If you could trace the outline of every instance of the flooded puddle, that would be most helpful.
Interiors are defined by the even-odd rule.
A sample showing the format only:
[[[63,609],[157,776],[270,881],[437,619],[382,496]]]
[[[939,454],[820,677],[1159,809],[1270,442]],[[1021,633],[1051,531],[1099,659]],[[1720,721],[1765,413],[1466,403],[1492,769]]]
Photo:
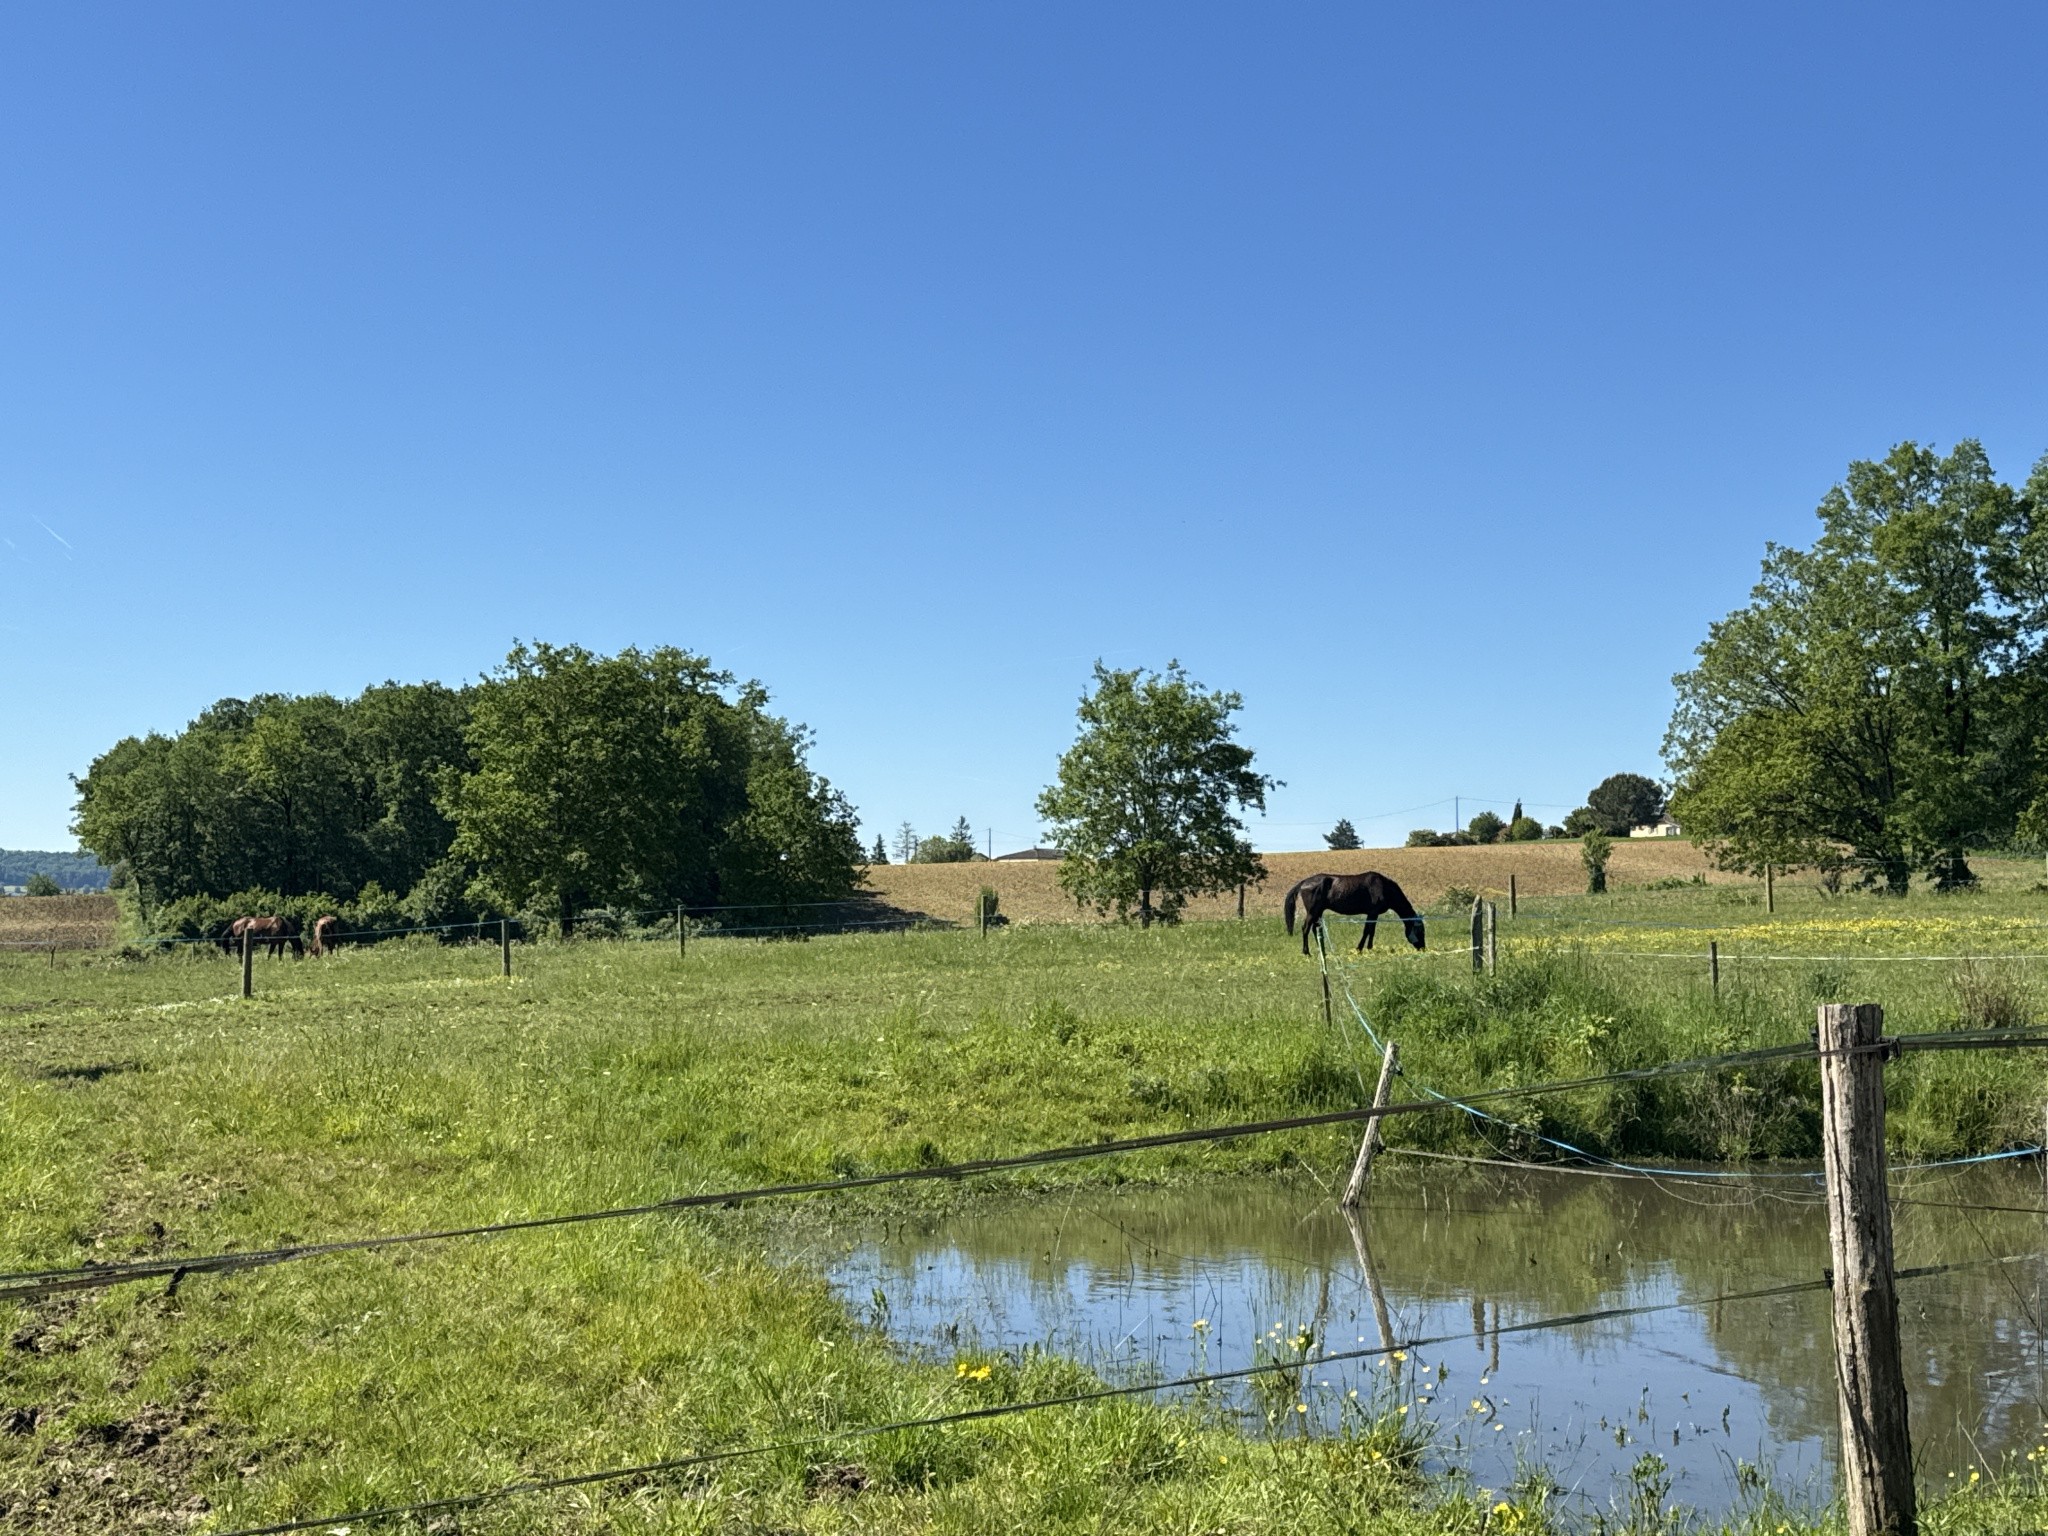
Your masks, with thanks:
[[[1826,1292],[1715,1303],[1717,1295],[1818,1278],[1827,1263],[1826,1218],[1815,1183],[1801,1179],[1650,1181],[1384,1159],[1355,1234],[1326,1191],[1306,1184],[1254,1182],[992,1204],[928,1223],[909,1222],[844,1257],[828,1271],[848,1304],[915,1349],[1019,1349],[1036,1344],[1087,1361],[1112,1380],[1162,1379],[1286,1358],[1304,1329],[1329,1352],[1433,1338],[1399,1363],[1376,1358],[1309,1366],[1298,1389],[1237,1383],[1217,1390],[1247,1422],[1297,1434],[1336,1423],[1350,1392],[1382,1404],[1403,1403],[1433,1429],[1433,1463],[1493,1490],[1514,1485],[1520,1468],[1541,1464],[1575,1498],[1600,1508],[1626,1500],[1632,1476],[1669,1480],[1671,1498],[1711,1515],[1739,1508],[1760,1468],[1780,1493],[1813,1504],[1832,1495],[1836,1405]],[[1896,1181],[1898,1266],[1975,1265],[1900,1286],[1915,1451],[1924,1487],[2041,1443],[2048,1412],[2043,1307],[2048,1220],[1955,1206],[2042,1206],[2040,1173],[2025,1161],[1919,1174]],[[1519,1334],[1513,1325],[1595,1310],[1674,1303],[1673,1310]]]

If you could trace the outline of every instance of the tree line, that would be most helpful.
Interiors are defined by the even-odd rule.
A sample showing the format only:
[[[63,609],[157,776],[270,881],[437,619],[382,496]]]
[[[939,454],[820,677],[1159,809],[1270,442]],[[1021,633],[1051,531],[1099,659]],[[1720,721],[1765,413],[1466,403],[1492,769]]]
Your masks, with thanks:
[[[499,668],[472,686],[385,683],[346,700],[323,694],[221,700],[176,734],[126,738],[99,756],[77,783],[75,830],[82,845],[114,868],[150,908],[255,890],[295,899],[314,895],[423,923],[525,913],[567,927],[591,907],[785,906],[846,896],[857,886],[862,855],[852,806],[808,764],[809,733],[769,711],[767,692],[675,647],[599,655],[577,646],[517,645]]]
[[[1966,439],[1947,453],[1907,441],[1879,460],[1857,460],[1816,509],[1821,533],[1806,549],[1769,545],[1750,601],[1710,627],[1693,668],[1681,674],[1664,752],[1676,780],[1671,811],[1727,868],[1814,865],[1831,884],[1848,874],[1895,895],[1918,873],[1941,891],[1971,885],[1970,849],[2048,841],[2048,457],[2018,489],[1998,480],[1981,445]]]

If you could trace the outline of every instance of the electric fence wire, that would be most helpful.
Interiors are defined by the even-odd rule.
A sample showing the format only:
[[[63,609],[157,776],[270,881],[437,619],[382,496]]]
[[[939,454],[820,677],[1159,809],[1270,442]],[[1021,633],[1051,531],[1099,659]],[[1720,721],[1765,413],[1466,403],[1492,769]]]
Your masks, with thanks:
[[[331,1255],[713,1207],[733,1207],[769,1199],[834,1193],[912,1182],[961,1179],[1140,1151],[1359,1122],[1377,1117],[1458,1109],[1471,1113],[1474,1102],[1537,1096],[1812,1055],[1812,1045],[1789,1045],[1627,1070],[1587,1078],[1478,1090],[1455,1099],[1435,1094],[1424,1100],[1150,1134],[936,1166],[890,1170],[842,1178],[677,1196],[642,1204],[441,1229],[247,1250],[0,1274],[0,1303],[167,1278],[174,1287],[193,1274],[230,1272]]]
[[[1737,1180],[1781,1179],[1819,1182],[1820,1172],[1735,1169],[1687,1169],[1641,1165],[1604,1156],[1474,1107],[1468,1100],[1475,1096],[1455,1097],[1410,1079],[1405,1069],[1396,1068],[1399,1075],[1424,1096],[1463,1110],[1476,1120],[1537,1141],[1578,1159],[1632,1176],[1654,1179]],[[2013,1031],[1979,1030],[1950,1032],[1932,1036],[1896,1037],[1902,1049],[1979,1049],[2002,1042],[2017,1045],[2048,1042],[2048,1035]],[[2035,1145],[1972,1156],[1900,1165],[1892,1171],[1901,1173],[1962,1166],[2044,1155],[2044,1146]],[[1340,965],[1335,977],[1352,1017],[1374,1049],[1384,1055],[1387,1047],[1355,997],[1347,970]],[[1328,952],[1318,932],[1318,942],[1326,985],[1330,975]],[[1363,1084],[1363,1068],[1352,1053]],[[1811,1054],[1808,1047],[1798,1047],[1799,1052]]]
[[[233,1529],[218,1536],[285,1536],[298,1531],[384,1522],[471,1508],[516,1497],[625,1480],[663,1477],[700,1468],[883,1435],[929,1429],[1292,1372],[1463,1342],[1470,1334],[1462,1331],[1365,1348],[1323,1352],[1314,1356],[1192,1374],[1160,1382],[1112,1385],[1014,1403],[990,1404],[877,1425],[816,1432],[777,1440],[550,1478],[538,1478],[468,1493]],[[1573,1314],[1497,1325],[1490,1331],[1501,1335],[1534,1333],[1681,1310],[1699,1310],[1737,1302],[1793,1296],[1830,1288],[1824,1277],[1677,1301],[1594,1309]],[[1920,1280],[1974,1268],[2023,1262],[2037,1255],[2019,1254],[1895,1271],[1896,1280]]]
[[[827,1194],[912,1182],[961,1179],[1134,1152],[1452,1109],[1522,1130],[1475,1107],[1477,1103],[1542,1096],[1815,1056],[1814,1045],[1807,1043],[1754,1049],[1546,1083],[1489,1088],[1452,1096],[1426,1088],[1424,1099],[1108,1140],[937,1166],[890,1170],[843,1178],[686,1195],[634,1205],[449,1228],[278,1247],[0,1274],[0,1303],[166,1278],[174,1288],[192,1274],[229,1272],[325,1256],[713,1207],[735,1207],[768,1199]],[[2048,1031],[1985,1030],[1963,1043],[1973,1047],[2048,1046]],[[1898,1036],[1873,1049],[1945,1048],[1950,1036]],[[1559,1142],[1553,1143],[1579,1156],[1628,1168]],[[1680,1170],[1677,1175],[1705,1176],[1706,1170]],[[1727,1177],[1761,1177],[1731,1171]]]

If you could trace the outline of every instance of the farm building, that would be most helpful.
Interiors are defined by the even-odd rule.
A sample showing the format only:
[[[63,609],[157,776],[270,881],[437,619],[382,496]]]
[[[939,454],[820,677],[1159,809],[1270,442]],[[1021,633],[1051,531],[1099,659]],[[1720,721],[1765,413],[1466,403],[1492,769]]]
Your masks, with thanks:
[[[1653,823],[1631,826],[1629,833],[1630,838],[1675,838],[1682,835],[1681,825],[1667,815],[1659,818]]]

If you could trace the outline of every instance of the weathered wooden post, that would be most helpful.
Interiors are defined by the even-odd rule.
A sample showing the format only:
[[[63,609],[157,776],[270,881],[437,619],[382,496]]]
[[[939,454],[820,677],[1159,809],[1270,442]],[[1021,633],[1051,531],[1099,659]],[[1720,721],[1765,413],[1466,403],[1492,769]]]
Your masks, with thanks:
[[[1883,1010],[1876,1004],[1821,1004],[1818,1029],[1825,1184],[1829,1223],[1833,1325],[1841,1432],[1844,1497],[1850,1536],[1915,1536],[1917,1525],[1904,1377],[1899,1340],[1892,1226],[1886,1183]]]
[[[679,948],[679,958],[687,958],[687,926],[684,906],[678,905],[676,912],[676,920]]]
[[[1484,943],[1484,899],[1475,898],[1471,909],[1470,932],[1472,968],[1475,974],[1482,972],[1484,961],[1483,949]]]
[[[1324,919],[1319,915],[1316,921],[1316,934],[1320,963],[1323,1012],[1327,1028],[1333,1024],[1332,1002],[1327,965],[1327,947],[1324,928]]]
[[[1237,891],[1237,910],[1236,915],[1238,920],[1243,920],[1245,915],[1245,882],[1240,882]]]
[[[509,931],[509,919],[502,916],[499,922],[501,955],[501,969],[503,977],[510,978],[512,974],[512,955]]]
[[[1380,1142],[1379,1132],[1381,1116],[1376,1113],[1366,1120],[1363,1138],[1349,1181],[1340,1202],[1341,1207],[1347,1212],[1357,1210],[1369,1177],[1374,1154]],[[1398,1071],[1398,1042],[1389,1041],[1385,1051],[1372,1106],[1375,1111],[1384,1110],[1388,1103],[1392,1081]]]
[[[1774,865],[1768,862],[1765,866],[1765,883],[1766,905],[1767,912],[1774,913],[1775,909],[1774,882]]]
[[[1484,938],[1485,946],[1485,969],[1488,975],[1495,971],[1497,963],[1497,905],[1493,902],[1488,900],[1485,904]]]
[[[1718,1004],[1720,972],[1717,941],[1710,941],[1709,952],[1710,980],[1713,999]]]
[[[253,981],[252,966],[253,950],[250,930],[246,926],[240,936],[241,944],[241,995],[245,1000],[253,996]]]
[[[1517,887],[1517,879],[1514,873],[1510,872],[1509,880],[1510,914],[1511,919],[1517,916],[1518,910]]]

